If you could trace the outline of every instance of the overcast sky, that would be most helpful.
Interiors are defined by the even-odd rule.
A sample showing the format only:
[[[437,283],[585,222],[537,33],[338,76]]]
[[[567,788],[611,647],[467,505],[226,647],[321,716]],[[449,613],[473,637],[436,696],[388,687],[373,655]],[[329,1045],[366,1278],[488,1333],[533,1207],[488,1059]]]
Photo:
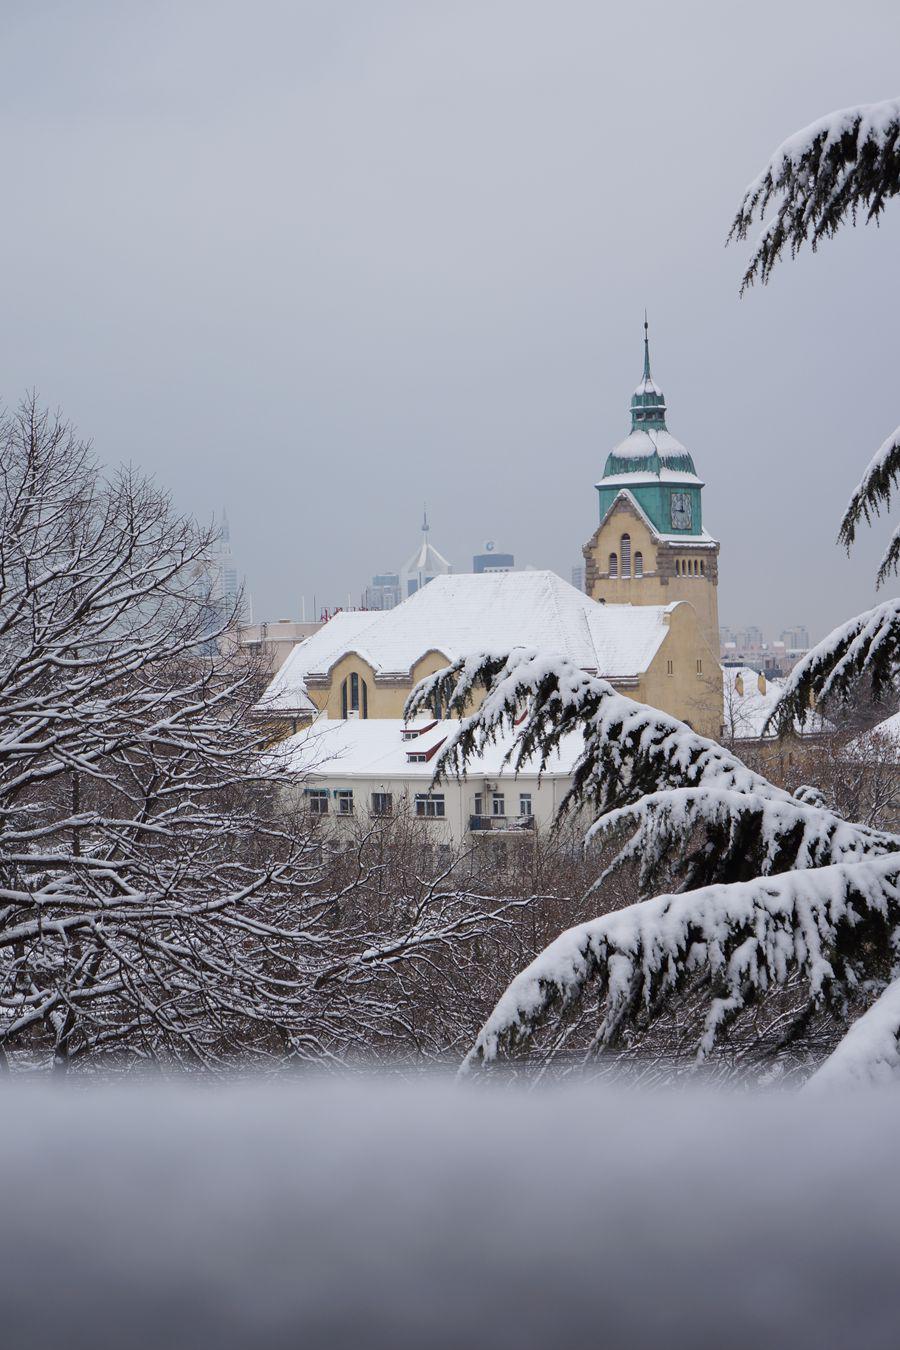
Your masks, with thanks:
[[[842,506],[871,454],[900,419],[896,324],[900,207],[891,208],[880,229],[857,229],[779,271],[768,288],[737,297],[746,249],[722,246],[744,186],[783,137],[832,108],[897,95],[900,5],[880,3],[601,3],[597,0],[359,0],[145,3],[2,0],[3,282],[0,315],[0,393],[12,403],[30,386],[69,416],[109,464],[131,458],[171,488],[178,505],[204,518],[226,506],[257,618],[299,616],[300,605],[356,599],[372,571],[397,568],[416,545],[423,500],[432,520],[432,541],[462,570],[485,540],[567,578],[597,520],[595,484],[610,448],[628,431],[627,401],[640,374],[643,306],[650,312],[654,374],[668,396],[670,429],[688,446],[705,481],[704,523],[721,541],[720,619],[775,630],[805,620],[815,637],[870,600],[883,526],[849,560],[833,545]]]

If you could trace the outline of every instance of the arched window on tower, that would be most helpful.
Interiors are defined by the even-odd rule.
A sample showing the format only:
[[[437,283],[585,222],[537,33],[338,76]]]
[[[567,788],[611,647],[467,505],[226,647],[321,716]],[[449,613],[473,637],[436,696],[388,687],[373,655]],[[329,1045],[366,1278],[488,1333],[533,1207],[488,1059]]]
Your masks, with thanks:
[[[616,552],[612,552],[609,556],[609,562],[608,573],[610,578],[618,578],[618,560]]]
[[[623,578],[627,578],[631,577],[631,542],[630,535],[626,533],[621,536],[620,545],[621,567],[621,574]]]
[[[634,557],[634,575],[637,579],[643,576],[643,556],[641,551],[636,551]]]
[[[680,559],[675,559],[675,572],[676,576],[680,575],[681,571]]]
[[[705,561],[701,560],[700,565],[700,572],[701,576],[705,576]]]

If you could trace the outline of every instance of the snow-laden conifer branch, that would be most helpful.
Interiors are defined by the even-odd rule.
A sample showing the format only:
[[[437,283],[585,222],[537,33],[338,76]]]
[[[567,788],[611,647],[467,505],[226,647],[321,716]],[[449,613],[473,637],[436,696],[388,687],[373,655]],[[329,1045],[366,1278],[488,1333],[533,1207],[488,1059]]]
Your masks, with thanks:
[[[839,532],[839,540],[849,551],[855,541],[858,526],[863,519],[869,524],[883,511],[889,508],[900,474],[900,427],[883,442],[850,498]],[[889,575],[896,572],[900,561],[900,530],[895,530],[878,570],[877,583],[881,586]]]
[[[531,1039],[552,1013],[571,1007],[588,993],[599,1001],[601,1013],[594,1049],[618,1046],[647,1030],[665,1005],[689,983],[707,976],[710,998],[696,1050],[700,1060],[712,1050],[719,1032],[761,997],[799,974],[813,1005],[827,1003],[841,1009],[845,994],[855,991],[863,980],[884,985],[891,977],[900,912],[900,858],[890,857],[787,873],[777,877],[711,887],[643,901],[566,931],[513,980],[492,1012],[465,1061],[463,1073],[510,1054]]]
[[[802,803],[746,767],[740,760],[673,717],[618,694],[606,681],[588,675],[563,658],[518,648],[505,658],[494,653],[469,656],[420,682],[406,707],[408,716],[436,705],[459,715],[458,729],[448,738],[436,762],[436,775],[462,771],[468,758],[506,729],[516,732],[508,757],[516,767],[534,754],[544,768],[563,736],[577,730],[585,745],[574,767],[572,786],[562,799],[561,813],[581,806],[601,816],[592,831],[595,837],[634,832],[611,866],[639,859],[643,892],[659,885],[695,886],[876,855],[900,848],[900,839],[845,822],[824,808]]]
[[[770,720],[779,730],[790,728],[794,719],[807,717],[812,703],[825,698],[846,698],[864,673],[870,679],[874,697],[896,691],[900,670],[900,599],[895,598],[872,608],[837,627],[800,660],[789,675],[782,695]]]
[[[762,221],[771,205],[775,214],[763,225],[742,282],[745,288],[758,279],[765,284],[786,246],[794,257],[804,242],[809,241],[814,251],[823,238],[832,237],[848,217],[855,223],[858,211],[863,211],[867,221],[878,219],[889,198],[900,192],[900,99],[847,108],[830,114],[791,136],[774,152],[765,168],[747,189],[728,238],[746,239],[757,217]]]
[[[900,979],[895,979],[866,1011],[852,1025],[844,1038],[806,1084],[806,1091],[854,1089],[895,1083],[900,1075]]]
[[[641,894],[652,894],[675,885],[686,890],[701,887],[723,878],[744,880],[781,873],[794,868],[818,868],[841,862],[855,862],[900,851],[899,837],[846,821],[820,805],[812,805],[800,800],[705,786],[673,789],[647,795],[638,802],[603,815],[588,831],[588,839],[597,843],[629,832],[631,837],[598,879],[598,884],[624,863],[636,863]]]

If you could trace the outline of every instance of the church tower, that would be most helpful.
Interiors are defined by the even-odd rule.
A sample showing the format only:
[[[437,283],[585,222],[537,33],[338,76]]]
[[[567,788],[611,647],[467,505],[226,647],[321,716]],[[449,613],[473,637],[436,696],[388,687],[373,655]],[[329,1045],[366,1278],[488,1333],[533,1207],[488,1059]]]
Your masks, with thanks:
[[[584,548],[586,592],[596,600],[620,604],[667,604],[684,599],[693,606],[713,660],[718,665],[719,637],[717,594],[719,544],[702,528],[702,480],[698,477],[691,453],[667,430],[665,397],[651,376],[647,320],[644,316],[644,374],[631,399],[631,432],[608,456],[598,489],[600,524]]]

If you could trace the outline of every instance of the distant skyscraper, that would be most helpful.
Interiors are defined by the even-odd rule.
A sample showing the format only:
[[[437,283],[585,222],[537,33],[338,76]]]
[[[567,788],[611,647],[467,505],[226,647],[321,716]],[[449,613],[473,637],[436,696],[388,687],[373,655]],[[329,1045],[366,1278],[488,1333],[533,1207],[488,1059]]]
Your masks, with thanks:
[[[515,560],[512,554],[496,552],[494,541],[489,541],[485,544],[483,552],[473,556],[473,572],[477,574],[488,573],[509,572],[515,570]]]
[[[397,572],[386,572],[374,575],[365,590],[363,600],[364,608],[375,610],[390,610],[437,576],[452,572],[451,564],[430,543],[428,537],[430,528],[426,511],[423,515],[421,543],[415,552]]]
[[[399,603],[401,598],[399,573],[384,573],[374,575],[371,583],[366,589],[364,599],[364,608],[374,610],[386,610],[391,609]]]
[[[452,571],[451,564],[431,544],[428,539],[428,533],[430,528],[426,511],[423,516],[421,545],[401,569],[399,574],[400,582],[401,599],[406,599],[437,576],[448,574]]]
[[[211,600],[220,621],[226,621],[237,612],[238,619],[242,622],[251,622],[251,617],[245,594],[242,594],[242,579],[238,572],[231,548],[230,527],[227,514],[223,509],[219,538],[209,557],[209,567],[211,586]]]

